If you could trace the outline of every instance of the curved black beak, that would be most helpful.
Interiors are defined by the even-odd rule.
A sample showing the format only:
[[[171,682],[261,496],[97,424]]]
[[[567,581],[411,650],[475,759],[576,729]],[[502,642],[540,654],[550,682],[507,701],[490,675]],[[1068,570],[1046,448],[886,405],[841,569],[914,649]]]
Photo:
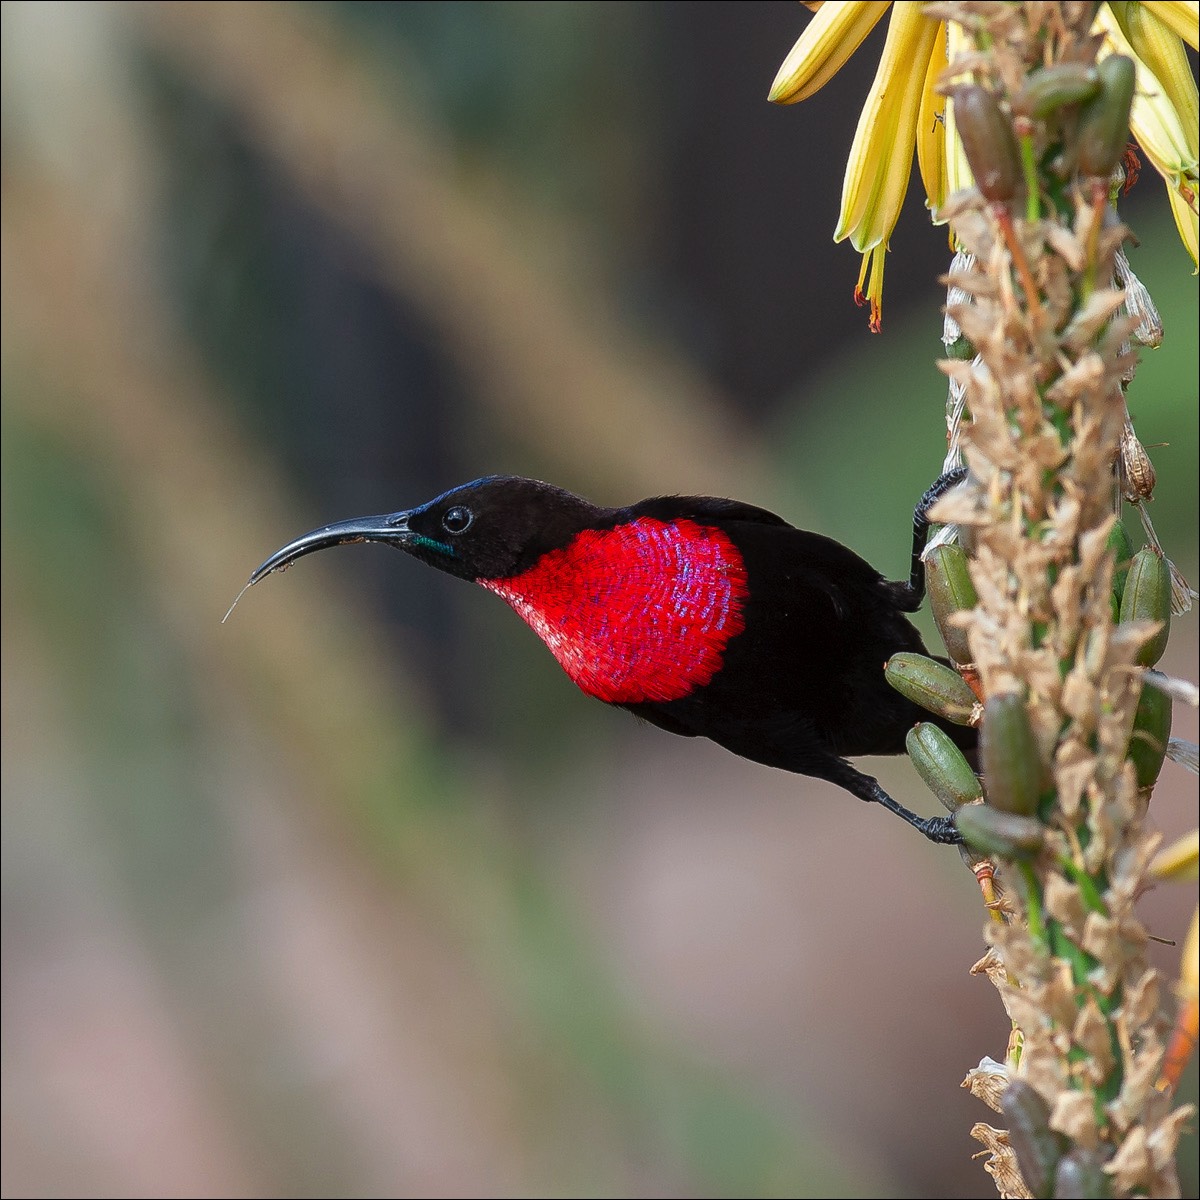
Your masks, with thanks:
[[[401,512],[396,514],[353,519],[324,526],[303,535],[278,550],[252,573],[247,586],[252,586],[270,573],[284,569],[297,559],[311,553],[337,545],[358,542],[380,542],[398,547],[411,540],[413,536],[408,525],[410,512]]]
[[[379,542],[401,548],[416,537],[409,528],[410,511],[387,515],[357,518],[324,526],[309,532],[287,544],[273,554],[254,571],[223,619],[227,619],[245,591],[273,572],[285,569],[300,557],[337,545],[358,542]]]

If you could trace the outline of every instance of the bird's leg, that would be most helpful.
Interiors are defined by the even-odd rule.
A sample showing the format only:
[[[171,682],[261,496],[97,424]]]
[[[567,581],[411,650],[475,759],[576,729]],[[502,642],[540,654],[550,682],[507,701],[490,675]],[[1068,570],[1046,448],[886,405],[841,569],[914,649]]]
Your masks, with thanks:
[[[930,523],[928,512],[938,499],[966,478],[968,468],[958,467],[944,473],[924,492],[914,511],[910,579],[906,589],[907,593],[903,607],[905,611],[917,611],[925,597],[925,565],[922,557],[928,538]]]
[[[879,803],[905,821],[933,842],[940,844],[961,844],[963,839],[950,816],[942,816],[923,818],[906,808],[888,794],[873,777],[863,774],[842,760],[835,760],[828,768],[821,771],[819,776],[841,787],[864,801]]]

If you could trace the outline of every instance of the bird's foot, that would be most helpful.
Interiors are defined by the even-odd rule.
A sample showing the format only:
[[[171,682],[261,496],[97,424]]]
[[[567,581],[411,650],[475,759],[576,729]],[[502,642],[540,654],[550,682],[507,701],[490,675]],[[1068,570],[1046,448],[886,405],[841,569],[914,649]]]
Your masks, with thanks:
[[[963,844],[963,838],[956,826],[951,816],[939,816],[924,819],[916,823],[915,827],[930,840],[938,844],[948,844],[959,845]]]

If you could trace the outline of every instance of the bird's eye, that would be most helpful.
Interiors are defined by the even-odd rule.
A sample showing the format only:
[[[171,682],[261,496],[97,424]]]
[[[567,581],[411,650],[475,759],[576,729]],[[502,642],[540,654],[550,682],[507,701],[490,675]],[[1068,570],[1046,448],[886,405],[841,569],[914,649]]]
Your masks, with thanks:
[[[473,522],[473,515],[470,510],[462,506],[454,506],[447,510],[443,516],[442,521],[443,527],[452,534],[459,534],[465,531]]]

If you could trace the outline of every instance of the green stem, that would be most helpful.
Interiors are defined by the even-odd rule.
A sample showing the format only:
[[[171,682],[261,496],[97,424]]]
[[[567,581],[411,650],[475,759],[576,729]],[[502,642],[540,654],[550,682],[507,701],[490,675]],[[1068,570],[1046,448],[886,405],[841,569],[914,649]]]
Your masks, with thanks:
[[[1025,897],[1028,929],[1031,939],[1043,952],[1047,945],[1047,933],[1043,916],[1038,878],[1031,864],[1026,861],[1018,864],[1025,887]]]
[[[1097,882],[1082,868],[1071,859],[1066,857],[1059,860],[1059,865],[1064,874],[1068,875],[1078,887],[1089,911],[1107,915],[1108,909],[1104,902]]]
[[[1025,219],[1032,224],[1040,219],[1039,180],[1032,133],[1025,133],[1018,138],[1026,191],[1026,204]]]

